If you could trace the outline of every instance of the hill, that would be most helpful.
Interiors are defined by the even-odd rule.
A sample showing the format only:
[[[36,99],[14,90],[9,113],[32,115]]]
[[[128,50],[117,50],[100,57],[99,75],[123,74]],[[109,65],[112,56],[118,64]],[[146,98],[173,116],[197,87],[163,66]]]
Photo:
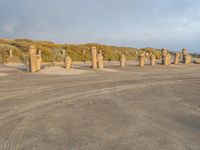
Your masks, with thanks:
[[[42,56],[43,62],[59,62],[63,61],[62,54],[63,50],[67,52],[67,54],[71,57],[73,61],[88,61],[91,59],[90,56],[90,47],[95,46],[99,52],[101,50],[104,57],[104,60],[109,61],[114,61],[119,60],[121,54],[125,54],[128,61],[129,60],[136,60],[141,51],[146,51],[150,53],[151,52],[156,55],[157,58],[160,58],[160,51],[159,49],[151,48],[144,48],[140,49],[128,47],[122,47],[110,46],[99,44],[94,43],[82,44],[59,44],[47,41],[36,41],[28,39],[13,39],[15,40],[1,38],[0,41],[0,63],[15,62],[24,62],[24,61],[28,55],[29,46],[34,45],[38,50],[39,48],[42,52]],[[13,50],[13,56],[12,61],[9,57],[9,50]]]

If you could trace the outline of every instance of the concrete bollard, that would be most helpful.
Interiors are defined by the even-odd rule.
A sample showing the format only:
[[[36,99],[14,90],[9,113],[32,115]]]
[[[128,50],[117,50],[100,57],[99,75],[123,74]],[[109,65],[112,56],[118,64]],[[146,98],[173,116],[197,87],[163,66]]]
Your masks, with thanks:
[[[39,54],[37,54],[37,52],[34,46],[30,46],[29,51],[29,61],[28,59],[26,63],[27,65],[27,71],[32,72],[40,71],[41,69],[41,65],[42,59],[41,54],[41,50],[39,50]]]
[[[103,63],[103,58],[102,54],[98,54],[97,57],[97,64],[99,69],[103,69],[104,68]]]
[[[37,62],[36,50],[34,46],[30,46],[29,51],[30,60],[29,65],[30,69],[29,67],[30,72],[36,72],[37,70],[37,64],[36,66]]]
[[[120,58],[120,67],[125,67],[125,65],[126,59],[124,54],[122,54]]]
[[[164,48],[161,50],[162,60],[162,64],[166,65],[166,62],[167,50],[168,49]]]
[[[65,59],[65,68],[68,70],[72,69],[72,59],[68,56],[66,56]]]
[[[145,63],[145,53],[141,53],[139,57],[139,65],[140,67],[144,67]]]
[[[176,52],[174,59],[174,64],[177,65],[179,64],[179,60],[180,54],[179,52]]]
[[[192,60],[192,56],[190,55],[189,54],[188,64],[190,64]]]
[[[183,48],[182,53],[183,63],[187,64],[185,56],[187,57],[187,53],[188,53],[186,48]]]
[[[150,64],[151,66],[155,66],[156,62],[156,58],[155,55],[151,55],[150,60]]]
[[[162,59],[163,63],[165,66],[168,65],[168,60],[167,56],[163,56]]]
[[[13,57],[13,55],[12,50],[9,50],[9,56],[11,60]]]
[[[37,60],[36,58],[36,70],[39,71],[41,70],[42,57],[41,56],[41,50],[39,50],[37,55],[36,56]]]
[[[92,67],[93,69],[97,69],[97,51],[96,47],[92,47],[91,50],[92,63]]]
[[[84,50],[82,50],[83,55],[87,54],[86,53],[86,51]]]
[[[185,54],[184,57],[184,64],[190,64],[191,62],[191,56],[189,54]]]
[[[66,50],[62,50],[62,59],[65,60],[66,56]]]
[[[170,65],[171,63],[171,54],[168,54],[167,57],[167,65]]]
[[[26,70],[27,72],[31,72],[30,67],[30,58],[26,60]]]
[[[41,69],[42,58],[38,55],[37,57],[36,55],[37,60],[36,61],[36,71],[40,71]]]
[[[38,56],[41,57],[42,57],[42,53],[41,50],[38,50]]]

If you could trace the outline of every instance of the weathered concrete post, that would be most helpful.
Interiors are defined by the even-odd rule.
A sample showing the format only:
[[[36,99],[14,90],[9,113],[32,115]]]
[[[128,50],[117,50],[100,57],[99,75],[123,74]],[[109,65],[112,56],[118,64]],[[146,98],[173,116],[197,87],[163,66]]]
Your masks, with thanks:
[[[82,50],[84,56],[86,53],[86,51],[84,50]]]
[[[66,56],[65,59],[65,68],[68,70],[72,69],[72,59],[68,56]]]
[[[125,67],[126,58],[124,54],[122,54],[120,58],[120,67]]]
[[[9,50],[9,55],[11,60],[13,57],[13,55],[12,50]]]
[[[166,58],[167,60],[166,56],[167,58],[167,50],[168,49],[164,48],[161,50],[162,60],[162,64],[166,65],[167,64],[166,60],[167,62]]]
[[[36,67],[37,59],[36,54],[36,50],[34,46],[30,46],[29,50],[30,60],[29,64],[30,70],[29,68],[30,72],[36,72],[37,70],[37,65]]]
[[[155,66],[156,62],[156,58],[155,55],[151,55],[150,60],[150,64],[151,66]]]
[[[66,50],[62,50],[62,57],[64,61],[66,57]]]
[[[186,60],[185,55],[187,58],[187,49],[185,48],[184,47],[182,51],[183,59],[183,63],[187,63]]]
[[[36,56],[37,60],[36,58],[36,70],[39,71],[41,70],[42,57],[41,56],[41,50],[39,50],[37,55]]]
[[[164,63],[165,67],[166,65],[170,65],[171,63],[171,56],[172,55],[168,54],[164,57]]]
[[[103,63],[103,57],[101,53],[100,52],[97,56],[97,61],[98,67],[99,69],[103,69],[104,68]]]
[[[31,72],[30,67],[30,59],[27,59],[25,63],[26,63],[26,70],[27,72]]]
[[[170,65],[171,63],[171,54],[167,54],[167,65]]]
[[[42,57],[42,53],[41,50],[38,50],[38,56],[41,57]]]
[[[189,54],[188,64],[190,64],[192,60],[192,56],[190,55]]]
[[[139,65],[140,67],[144,67],[145,63],[145,53],[141,53],[139,57]]]
[[[191,62],[191,56],[189,54],[185,54],[184,57],[184,63],[186,64],[190,64]]]
[[[97,69],[97,51],[96,47],[91,47],[91,51],[92,63],[92,67],[93,69]]]
[[[37,51],[39,52],[37,56],[35,57],[37,58],[36,65],[36,70],[39,71],[41,70],[42,57],[41,56],[41,50]]]
[[[174,64],[177,65],[179,64],[179,60],[180,54],[179,52],[176,52],[174,59]]]

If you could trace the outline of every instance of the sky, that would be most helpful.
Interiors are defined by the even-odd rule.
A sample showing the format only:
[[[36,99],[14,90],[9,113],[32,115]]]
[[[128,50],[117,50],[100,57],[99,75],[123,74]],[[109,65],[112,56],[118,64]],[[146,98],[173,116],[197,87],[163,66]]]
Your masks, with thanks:
[[[76,44],[85,43],[97,43],[111,45],[133,47],[141,48],[144,47],[167,48],[171,50],[180,50],[185,47],[194,52],[200,52],[200,0],[0,0],[0,38],[25,38],[37,40],[46,40],[61,43],[72,43]]]

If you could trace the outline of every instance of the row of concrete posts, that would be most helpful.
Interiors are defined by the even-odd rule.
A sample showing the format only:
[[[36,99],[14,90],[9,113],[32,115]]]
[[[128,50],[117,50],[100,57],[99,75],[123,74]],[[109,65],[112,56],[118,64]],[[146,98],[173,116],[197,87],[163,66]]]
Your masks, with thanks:
[[[41,61],[42,63],[41,50],[37,51],[35,47],[34,46],[30,46],[29,51],[29,58],[27,61],[27,71],[31,72],[35,72],[41,70]],[[98,54],[96,47],[91,47],[91,53],[92,65],[92,69],[102,69],[104,68],[102,51],[101,50]],[[171,63],[171,54],[169,54],[166,48],[161,49],[162,63],[164,65],[170,65]],[[68,56],[67,56],[65,51],[63,51],[63,55],[65,67],[68,70],[72,68],[72,59]],[[190,64],[191,60],[191,56],[188,54],[187,49],[183,49],[182,52],[183,63],[188,64]],[[145,54],[146,53],[142,52],[139,57],[139,65],[140,67],[144,67],[145,63]],[[126,62],[126,58],[124,54],[122,54],[120,58],[120,67],[125,67]],[[174,57],[174,63],[175,65],[179,64],[179,62],[181,54],[180,52],[176,52],[175,56]],[[151,66],[155,66],[157,62],[156,59],[155,55],[151,55],[150,58],[150,64]],[[12,51],[10,51],[10,58],[12,58]]]

